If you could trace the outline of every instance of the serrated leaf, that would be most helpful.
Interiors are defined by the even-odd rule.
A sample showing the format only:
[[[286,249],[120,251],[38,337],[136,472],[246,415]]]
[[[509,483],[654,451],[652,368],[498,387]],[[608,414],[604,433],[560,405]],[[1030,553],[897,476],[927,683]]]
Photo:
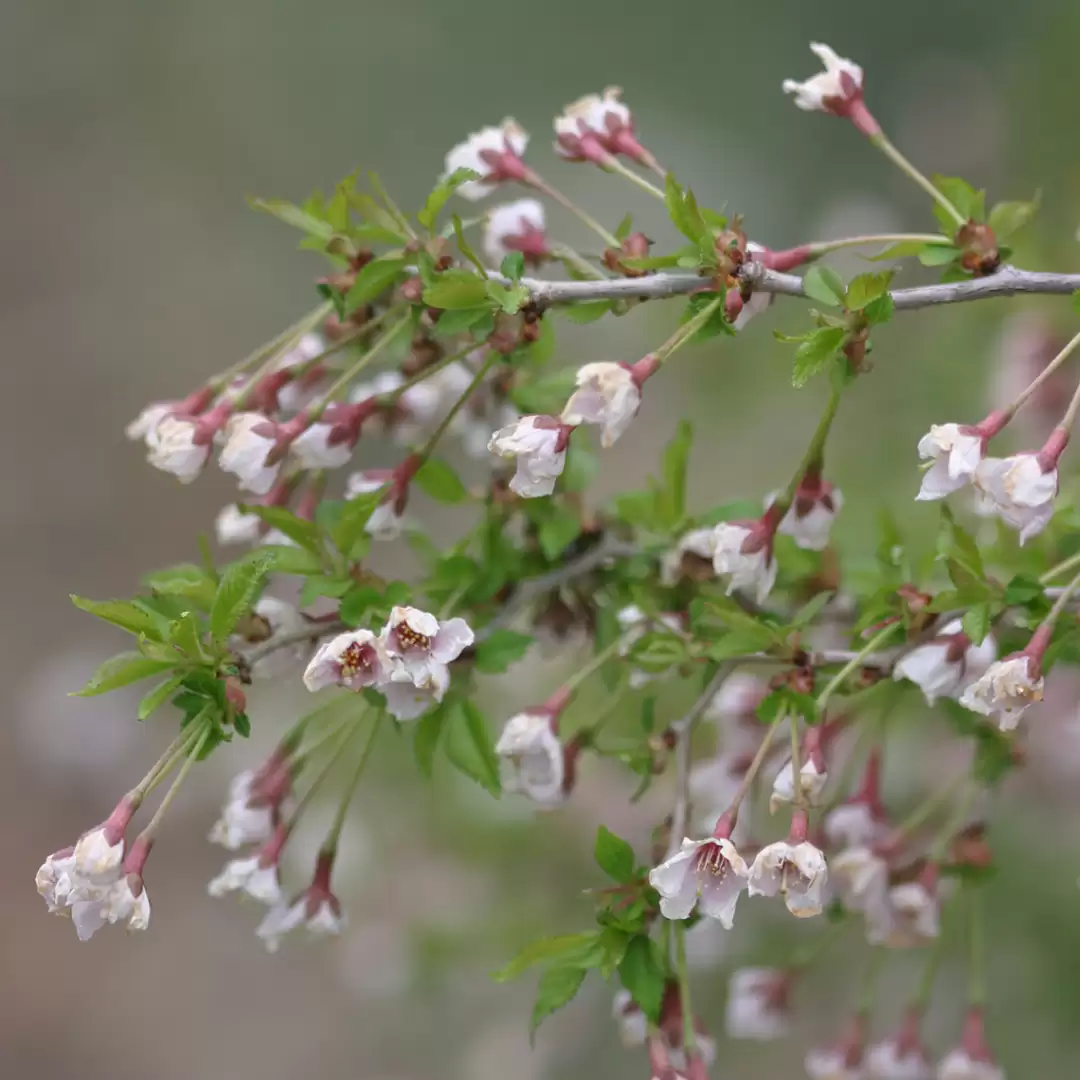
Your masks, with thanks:
[[[997,203],[990,212],[988,223],[995,235],[996,240],[1001,242],[1014,234],[1030,222],[1037,213],[1042,193],[1037,192],[1032,201],[1008,201]]]
[[[416,473],[415,480],[419,487],[431,498],[441,503],[455,504],[465,501],[468,497],[468,491],[451,466],[440,458],[428,458]]]
[[[600,935],[594,931],[539,939],[524,946],[512,960],[491,976],[494,981],[501,983],[517,978],[529,968],[538,964],[562,963],[567,965],[595,959],[598,964],[603,952],[600,943]]]
[[[971,184],[959,177],[951,177],[935,174],[932,178],[932,183],[956,209],[964,218],[982,222],[985,215],[985,192],[976,190]],[[945,219],[955,230],[956,224],[948,214]],[[945,209],[935,205],[935,212],[939,210],[946,215]]]
[[[161,683],[142,698],[137,708],[137,718],[141,721],[147,719],[154,711],[171,698],[173,694],[181,684],[183,680],[182,676],[176,676]],[[158,663],[154,661],[147,661],[153,663]]]
[[[869,302],[862,311],[866,321],[872,325],[882,324],[890,321],[894,313],[895,304],[892,295],[886,294]]]
[[[528,302],[531,294],[527,286],[519,284],[508,287],[497,281],[489,280],[486,286],[487,294],[499,307],[502,312],[512,315],[518,312],[524,304]]]
[[[424,206],[417,214],[417,219],[422,226],[429,231],[433,230],[439,214],[456,189],[465,183],[479,178],[480,174],[474,170],[462,167],[457,169],[439,182],[429,195]]]
[[[968,610],[964,615],[962,621],[962,627],[963,631],[974,645],[981,644],[989,630],[991,619],[990,605],[984,602],[976,605]]]
[[[119,688],[148,677],[173,669],[178,662],[178,658],[170,660],[151,659],[137,652],[125,652],[111,658],[101,664],[83,687],[71,696],[94,696]]]
[[[793,384],[796,388],[801,388],[816,374],[825,368],[831,359],[836,355],[846,336],[846,332],[839,328],[827,328],[818,331],[808,340],[799,346],[794,357]]]
[[[622,960],[618,966],[618,973],[623,986],[631,995],[634,1001],[651,1022],[658,1023],[667,975],[666,970],[657,960],[651,939],[644,935],[636,935],[629,942]]]
[[[1011,579],[1007,585],[1003,597],[1003,603],[1007,606],[1023,606],[1028,604],[1033,600],[1044,596],[1044,586],[1036,579],[1019,574]]]
[[[249,197],[247,202],[252,209],[267,213],[281,221],[323,241],[329,241],[333,235],[334,229],[330,223],[317,217],[300,207],[285,200]]]
[[[203,646],[202,635],[200,631],[199,623],[193,613],[188,612],[171,624],[169,636],[169,644],[173,646],[188,659],[195,662],[203,662],[208,658]]]
[[[488,674],[502,673],[512,664],[524,656],[534,639],[529,635],[510,630],[499,629],[493,632],[476,646],[475,664],[478,671]]]
[[[525,268],[525,261],[523,253],[519,251],[510,251],[503,259],[500,265],[500,273],[511,280],[516,282],[523,276]]]
[[[275,562],[270,556],[232,563],[223,573],[209,616],[210,631],[215,641],[223,642],[234,629],[240,620],[250,612],[263,586],[264,578]]]
[[[273,558],[273,568],[275,573],[294,575],[320,574],[325,570],[322,561],[316,554],[298,547],[287,545],[264,545],[259,549],[259,553]]]
[[[357,495],[344,504],[331,532],[331,537],[336,547],[348,557],[352,555],[359,541],[366,537],[366,527],[372,514],[386,493],[382,488]]]
[[[877,254],[871,257],[869,261],[879,261],[896,258],[920,256],[926,249],[940,245],[932,244],[918,240],[907,240],[891,244]],[[954,255],[956,250],[948,236],[942,236],[941,245],[947,246]]]
[[[300,517],[285,507],[273,506],[265,506],[257,504],[240,504],[239,509],[246,514],[253,514],[272,528],[279,531],[305,550],[318,553],[320,549],[318,529],[313,522]]]
[[[820,612],[826,607],[836,594],[832,591],[824,591],[817,594],[801,607],[792,619],[789,625],[790,630],[800,629],[810,625]]]
[[[861,310],[868,304],[887,295],[893,275],[893,271],[883,271],[875,273],[866,273],[858,275],[849,282],[846,293],[846,306],[850,311]]]
[[[693,440],[693,428],[689,421],[681,420],[675,435],[669,442],[663,451],[661,464],[664,498],[668,521],[673,524],[684,517],[686,506],[686,490],[689,456]]]
[[[633,849],[629,843],[609,830],[604,825],[600,825],[597,832],[594,848],[594,857],[597,864],[607,875],[620,884],[627,883],[634,879],[635,861]]]
[[[344,300],[344,311],[348,313],[363,305],[379,297],[395,284],[405,271],[406,264],[404,259],[396,257],[384,257],[369,262],[358,271],[354,282],[346,294]]]
[[[702,237],[708,231],[692,192],[681,187],[673,174],[669,172],[665,179],[665,203],[669,216],[676,228],[696,246],[700,243]]]
[[[492,308],[487,304],[479,307],[458,309],[451,311],[442,311],[439,315],[437,321],[437,329],[440,334],[453,335],[472,330],[486,320],[490,320],[492,313]]]
[[[550,562],[555,561],[572,542],[580,535],[582,526],[579,513],[567,509],[558,510],[540,524],[537,533],[537,538],[545,558]]]
[[[434,759],[448,714],[448,709],[440,707],[422,716],[415,726],[414,745],[414,753],[417,764],[424,776],[430,778],[433,773]]]
[[[844,306],[846,295],[846,287],[840,275],[830,267],[822,265],[814,265],[808,269],[803,278],[803,290],[807,297],[827,306]]]
[[[463,269],[448,269],[436,275],[435,279],[423,291],[424,303],[437,308],[450,310],[482,306],[488,297],[488,283],[484,278]]]
[[[159,620],[150,613],[131,602],[119,600],[95,601],[72,594],[70,598],[76,607],[101,619],[134,634],[143,634],[154,640],[160,640],[162,636]]]
[[[454,710],[447,726],[446,751],[447,759],[461,772],[475,781],[496,798],[501,793],[501,785],[498,758],[495,754],[491,734],[484,716],[471,701],[461,701]]]
[[[530,1036],[534,1036],[536,1031],[546,1018],[566,1005],[575,997],[588,972],[577,968],[553,968],[543,973],[541,977],[530,1021]]]

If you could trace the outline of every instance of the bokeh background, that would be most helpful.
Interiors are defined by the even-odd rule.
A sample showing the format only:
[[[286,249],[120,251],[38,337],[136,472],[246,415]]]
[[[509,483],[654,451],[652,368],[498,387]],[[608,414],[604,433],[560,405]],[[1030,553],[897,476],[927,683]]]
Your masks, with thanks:
[[[255,697],[256,735],[201,769],[166,827],[150,866],[154,926],[134,939],[109,931],[80,946],[69,925],[48,917],[30,882],[41,858],[99,819],[165,743],[164,722],[138,727],[131,695],[68,699],[119,638],[68,607],[67,594],[129,594],[143,570],[185,559],[233,489],[215,470],[189,489],[148,468],[121,429],[146,401],[186,391],[309,308],[316,257],[294,251],[295,234],[244,207],[244,193],[300,198],[358,166],[377,168],[402,205],[418,205],[454,141],[510,112],[535,134],[529,158],[612,227],[630,209],[653,237],[671,239],[660,209],[620,181],[549,156],[550,119],[566,101],[612,82],[624,85],[645,143],[710,205],[745,214],[751,236],[776,246],[858,232],[932,227],[926,201],[843,123],[799,113],[780,94],[780,80],[815,70],[806,42],[820,38],[865,65],[870,106],[913,161],[988,186],[991,199],[1044,193],[1042,216],[1017,251],[1021,265],[1076,270],[1080,196],[1075,70],[1080,8],[1062,0],[960,0],[871,5],[857,0],[683,3],[546,0],[545,4],[212,0],[167,4],[9,1],[0,6],[0,293],[4,598],[0,748],[0,1076],[18,1078],[366,1077],[394,1080],[647,1076],[645,1063],[617,1047],[606,988],[594,983],[529,1046],[525,1028],[533,981],[496,988],[486,975],[529,937],[587,926],[590,841],[600,819],[642,844],[667,803],[664,791],[630,808],[631,777],[593,769],[571,807],[537,823],[527,807],[499,804],[446,773],[431,787],[417,783],[407,747],[386,750],[357,807],[340,879],[352,926],[342,942],[266,956],[252,934],[255,912],[204,895],[222,856],[202,841],[230,772],[255,761],[304,701],[286,684]],[[1001,878],[991,900],[991,1036],[1013,1076],[1075,1076],[1080,1059],[1079,807],[1075,688],[1061,692],[1055,731],[997,809]],[[979,416],[994,381],[1007,311],[1041,312],[1052,332],[1069,330],[1067,303],[988,303],[903,317],[880,335],[873,372],[844,403],[830,471],[848,495],[839,537],[847,549],[866,542],[878,507],[890,504],[916,535],[933,530],[934,513],[912,504],[914,441],[932,420]],[[743,335],[682,354],[653,386],[638,424],[604,463],[603,490],[639,484],[681,415],[697,426],[692,482],[698,506],[768,490],[785,480],[816,419],[816,391],[790,389],[790,352],[769,331],[805,325],[798,303],[780,302]],[[803,994],[795,1039],[768,1047],[722,1044],[717,1076],[794,1076],[806,1041],[829,1035],[853,996],[836,958]],[[725,981],[731,966],[782,955],[793,928],[747,907],[739,933],[699,945],[698,1001],[705,1020],[720,1035]],[[614,324],[559,328],[559,362],[635,358],[666,333],[677,311],[647,307]],[[929,1032],[939,1050],[954,1038],[963,982],[949,964]],[[491,695],[497,711],[526,703],[554,677],[530,663]],[[902,958],[885,989],[894,1003],[916,968]],[[589,247],[573,219],[554,216],[553,232]],[[916,753],[906,762],[915,777],[933,766]],[[926,272],[905,265],[900,281],[920,281]]]

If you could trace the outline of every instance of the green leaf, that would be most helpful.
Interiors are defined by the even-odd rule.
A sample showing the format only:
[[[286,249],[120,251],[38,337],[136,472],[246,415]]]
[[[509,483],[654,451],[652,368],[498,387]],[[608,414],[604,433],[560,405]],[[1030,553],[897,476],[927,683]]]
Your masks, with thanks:
[[[385,489],[379,489],[360,494],[349,500],[344,504],[331,532],[331,538],[339,550],[348,557],[354,550],[360,540],[366,537],[366,527],[372,514],[386,493]]]
[[[836,594],[832,591],[824,591],[818,593],[799,609],[789,624],[789,630],[801,629],[811,624],[820,612],[826,607]]]
[[[543,973],[541,977],[530,1021],[530,1036],[532,1037],[546,1018],[566,1005],[575,997],[587,974],[585,970],[574,968],[553,968]]]
[[[807,297],[829,306],[843,306],[846,298],[846,288],[840,275],[830,267],[822,265],[814,265],[809,268],[803,278],[803,289]]]
[[[927,245],[919,256],[919,262],[924,266],[931,267],[945,265],[955,260],[960,254],[960,250],[953,245]],[[951,218],[947,219],[951,222]]]
[[[458,214],[453,214],[451,218],[453,231],[459,250],[469,263],[475,266],[479,274],[485,279],[489,276],[487,269],[465,239],[464,232],[464,226]],[[429,278],[425,277],[425,284],[430,284]]]
[[[612,300],[598,300],[588,302],[569,304],[558,308],[559,313],[571,321],[578,324],[586,324],[597,320],[610,312],[612,308]]]
[[[125,652],[111,658],[102,663],[83,687],[71,696],[95,696],[130,684],[139,680],[171,670],[176,666],[178,660],[162,660],[150,659],[136,652]]]
[[[888,292],[893,275],[891,270],[882,272],[861,274],[854,278],[848,285],[846,295],[846,306],[850,311],[861,310],[871,302],[885,296]]]
[[[272,528],[276,529],[307,551],[318,553],[320,549],[318,529],[313,522],[300,517],[285,507],[273,506],[265,506],[257,504],[240,504],[239,509],[246,514],[253,514]]]
[[[558,509],[539,526],[537,538],[545,558],[550,562],[554,562],[581,533],[581,524],[580,513],[568,509]]]
[[[509,630],[500,629],[493,632],[476,646],[475,664],[478,671],[488,674],[504,673],[510,665],[524,656],[533,641],[532,636]]]
[[[1011,740],[995,727],[981,723],[973,729],[976,741],[975,755],[972,767],[973,778],[977,783],[992,787],[998,783],[1011,771],[1015,764]]]
[[[439,315],[437,322],[437,329],[440,334],[453,335],[471,330],[485,320],[491,318],[492,310],[490,306],[485,304],[484,306],[458,309],[453,311],[442,311]]]
[[[379,297],[395,284],[404,271],[406,264],[404,259],[397,257],[384,257],[369,262],[358,271],[355,281],[345,296],[344,309],[347,314],[362,305]]]
[[[263,586],[265,576],[275,561],[270,556],[233,563],[225,569],[209,617],[211,633],[215,641],[223,642],[234,629],[240,620],[250,612]]]
[[[145,575],[142,580],[144,585],[157,594],[169,596],[179,596],[192,601],[202,610],[209,610],[217,587],[216,582],[203,567],[193,564],[180,564]]]
[[[132,602],[119,600],[95,601],[75,595],[71,595],[72,602],[78,608],[134,634],[143,634],[154,640],[161,640],[162,635],[159,620],[150,613]]]
[[[674,524],[685,516],[688,462],[693,439],[693,429],[689,421],[681,420],[675,435],[665,448],[662,455],[661,470],[668,519]]]
[[[630,844],[607,829],[604,825],[600,825],[597,832],[594,851],[595,862],[610,877],[617,882],[623,884],[630,882],[634,878],[635,862],[634,852]]]
[[[668,172],[665,182],[665,203],[670,217],[676,228],[694,244],[698,245],[703,237],[708,231],[693,194],[690,190],[681,188],[674,175]]]
[[[488,296],[488,282],[483,278],[464,269],[448,269],[438,274],[432,283],[423,290],[423,301],[430,306],[442,309],[451,309],[474,308],[482,305]]]
[[[721,334],[731,336],[736,334],[732,324],[726,319],[723,304],[719,304],[704,324],[697,329],[691,336],[685,339],[685,344],[699,344]],[[713,304],[717,297],[716,292],[701,292],[691,296],[680,320],[680,324],[685,324],[696,316],[705,308]]]
[[[154,711],[171,698],[173,694],[181,684],[183,680],[183,676],[176,676],[161,683],[145,695],[140,701],[137,712],[137,718],[141,721],[147,719]],[[150,663],[158,663],[155,661],[146,661]]]
[[[427,713],[415,724],[414,753],[417,763],[424,776],[430,778],[433,772],[434,758],[443,729],[449,715],[448,708],[440,707]]]
[[[932,178],[932,183],[958,211],[966,219],[982,221],[985,215],[985,192],[974,189],[971,184],[959,177],[947,177],[936,173]],[[946,215],[943,219],[939,214],[939,219],[948,223],[947,228],[956,229],[956,223],[943,209],[935,204],[935,213],[939,210]]]
[[[869,302],[863,310],[863,314],[868,323],[872,325],[882,324],[890,321],[894,313],[894,299],[889,293]]]
[[[417,215],[417,219],[422,226],[429,231],[433,230],[439,214],[456,189],[465,183],[479,178],[480,174],[470,168],[459,168],[440,181],[429,195],[424,206]]]
[[[523,276],[525,268],[525,261],[523,253],[516,251],[510,251],[503,259],[500,265],[500,273],[511,280],[516,282]]]
[[[1001,242],[1014,234],[1030,222],[1037,213],[1042,194],[1038,191],[1032,201],[1007,201],[996,204],[990,212],[988,223],[993,231],[997,240]]]
[[[330,223],[285,200],[248,197],[248,204],[252,209],[267,213],[281,221],[323,241],[329,241],[333,235],[334,229]]]
[[[629,991],[635,1002],[650,1021],[654,1023],[658,1021],[667,975],[665,968],[658,963],[651,939],[644,935],[638,935],[631,939],[618,969],[620,979],[625,989]]]
[[[583,967],[592,966],[591,961],[600,962],[602,952],[598,949],[600,935],[594,931],[580,933],[539,939],[523,947],[511,961],[491,976],[494,981],[501,983],[517,978],[529,968],[538,964],[551,964],[556,962],[567,965],[584,961]]]
[[[948,247],[953,258],[956,250],[952,244],[949,236],[943,236],[939,245],[927,243],[923,241],[915,240],[900,241],[887,247],[877,254],[871,257],[871,261],[879,261],[896,258],[920,256],[929,248],[937,246],[944,246]]]
[[[517,313],[523,305],[527,303],[531,294],[529,288],[520,284],[508,287],[497,281],[489,280],[486,285],[487,295],[498,304],[501,311],[511,315]]]
[[[318,574],[324,571],[322,560],[315,554],[298,547],[287,545],[262,545],[258,553],[272,558],[275,573],[291,575],[301,575]]]
[[[808,340],[801,344],[795,353],[793,376],[793,385],[797,388],[801,388],[816,374],[824,369],[840,348],[847,333],[841,328],[827,328],[818,331]]]
[[[1007,606],[1027,606],[1031,601],[1044,597],[1044,587],[1037,579],[1018,574],[1011,579],[1007,585],[1003,597],[1003,603]]]
[[[983,602],[969,609],[964,615],[962,621],[963,631],[974,645],[981,644],[989,630],[991,619],[990,604]]]
[[[985,585],[986,575],[981,555],[974,539],[969,533],[956,523],[949,508],[943,504],[941,509],[942,523],[937,542],[938,555],[945,559],[948,572],[956,588],[961,589],[974,584]]]
[[[471,701],[461,701],[453,711],[447,732],[446,753],[448,760],[461,772],[475,781],[496,798],[501,792],[498,758],[495,754],[489,728],[483,715]]]
[[[198,621],[192,612],[187,612],[170,625],[169,644],[173,646],[189,660],[199,663],[205,662],[208,658],[203,646],[202,636]]]
[[[428,458],[416,473],[415,480],[419,487],[431,498],[441,503],[456,504],[466,500],[468,496],[467,490],[451,466],[440,458]]]

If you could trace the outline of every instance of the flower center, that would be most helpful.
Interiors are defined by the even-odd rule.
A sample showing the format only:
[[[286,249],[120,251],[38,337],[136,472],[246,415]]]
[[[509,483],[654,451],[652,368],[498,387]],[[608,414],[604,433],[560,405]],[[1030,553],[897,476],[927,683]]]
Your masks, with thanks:
[[[416,631],[406,623],[402,623],[397,627],[396,632],[399,644],[404,649],[415,649],[425,651],[430,651],[432,639]]]
[[[370,645],[362,645],[357,642],[352,642],[342,653],[339,659],[341,677],[347,678],[362,672],[370,671],[373,651]]]
[[[719,845],[714,843],[707,843],[700,847],[695,857],[694,869],[700,876],[707,873],[715,877],[720,877],[726,874],[729,868],[729,864]]]

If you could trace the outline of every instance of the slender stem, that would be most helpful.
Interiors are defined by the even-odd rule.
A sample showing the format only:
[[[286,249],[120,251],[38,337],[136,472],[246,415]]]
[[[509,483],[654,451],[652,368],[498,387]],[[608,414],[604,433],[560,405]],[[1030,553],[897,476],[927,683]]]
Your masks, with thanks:
[[[690,340],[697,331],[703,327],[720,307],[723,302],[722,297],[718,296],[685,323],[678,327],[674,333],[662,344],[650,354],[659,365],[663,364],[677,349]]]
[[[1050,611],[1044,620],[1042,625],[1052,628],[1073,594],[1080,585],[1080,572],[1061,590]]]
[[[553,187],[536,173],[530,170],[529,183],[539,191],[556,202],[575,216],[604,240],[606,245],[617,250],[621,248],[620,241],[609,231],[559,190]]]
[[[1064,416],[1058,425],[1058,428],[1066,433],[1070,432],[1080,408],[1080,383],[1078,383]]]
[[[315,777],[297,804],[286,825],[286,831],[291,833],[296,823],[317,792],[338,763],[341,753],[356,731],[362,716],[361,715],[344,724],[337,730],[341,733],[341,737],[331,752],[326,763],[321,770]]]
[[[776,733],[786,717],[786,713],[780,713],[768,728],[732,800],[727,812],[735,817],[762,766],[766,760]]]
[[[203,726],[181,767],[150,821],[141,834],[147,840],[153,839],[169,807],[185,780],[211,733],[211,725],[208,721]]]
[[[863,1016],[868,1016],[873,1012],[876,1001],[879,977],[888,954],[886,948],[874,948],[871,953],[871,957],[860,988],[856,1011]]]
[[[674,937],[676,972],[678,981],[683,1025],[683,1033],[684,1051],[688,1057],[696,1051],[696,1042],[685,939],[685,927],[683,921],[676,921],[674,925]]]
[[[832,388],[824,410],[807,448],[794,474],[785,491],[779,500],[782,512],[786,512],[794,498],[801,482],[810,470],[820,470],[823,464],[824,450],[834,420],[837,413],[843,390]]]
[[[137,786],[128,795],[139,805],[148,793],[154,789],[171,770],[177,761],[187,750],[198,733],[198,728],[189,726],[184,728],[154,764]]]
[[[908,835],[912,833],[931,817],[952,798],[958,784],[963,783],[966,776],[953,783],[944,785],[926,799],[897,827],[896,832],[901,835]]]
[[[951,239],[940,234],[896,233],[898,234],[866,234],[826,241],[812,242],[806,245],[812,257],[817,257],[830,252],[858,246],[911,242],[930,244],[951,243]]]
[[[1005,411],[1007,417],[1011,418],[1057,370],[1070,356],[1080,344],[1080,332],[1072,338],[1018,396]]]
[[[983,907],[980,894],[976,888],[969,888],[969,980],[968,997],[970,1006],[979,1007],[985,1005],[987,996],[985,973],[985,947]]]
[[[1038,580],[1040,584],[1046,585],[1056,577],[1080,567],[1080,551],[1059,563],[1044,573]]]
[[[948,850],[949,844],[963,827],[968,818],[977,793],[976,787],[972,784],[968,784],[949,817],[940,828],[928,856],[931,861],[938,862],[944,858]]]
[[[664,203],[666,193],[635,172],[612,154],[602,167],[606,170],[617,174],[632,182],[642,190]]]
[[[909,1007],[921,1013],[926,1011],[930,1003],[933,990],[944,951],[945,936],[943,929],[937,936],[931,946],[918,987],[911,997],[909,1003]]]
[[[376,737],[380,728],[384,714],[381,710],[375,717],[369,736],[350,781],[344,790],[337,812],[329,832],[320,849],[321,853],[331,855],[335,853],[349,807],[374,746]]]
[[[866,645],[838,672],[832,678],[818,696],[817,703],[819,710],[823,710],[831,695],[843,682],[862,662],[866,656],[873,652],[891,636],[895,633],[900,624],[890,624],[868,641]]]
[[[309,745],[301,747],[291,760],[291,764],[294,774],[298,774],[305,764],[315,756],[324,746],[338,738],[359,717],[351,716],[344,719],[319,735]],[[342,699],[339,697],[332,703],[337,704]]]
[[[491,349],[466,389],[443,418],[423,447],[416,455],[421,463],[427,460],[440,440],[471,396],[480,386],[491,369],[501,358],[497,350]]]
[[[563,689],[568,693],[572,693],[591,675],[598,669],[625,644],[625,636],[620,636],[598,652],[581,668],[568,678],[564,684]]]
[[[882,131],[870,137],[870,142],[879,149],[903,172],[936,201],[956,222],[958,226],[963,226],[968,222],[946,196],[905,157],[901,153],[888,139]]]
[[[795,806],[799,809],[807,809],[807,799],[801,780],[801,751],[799,735],[798,715],[792,715],[790,724],[791,762],[793,773],[793,782]]]
[[[428,379],[438,372],[452,364],[460,361],[480,347],[476,342],[471,342],[462,348],[441,358],[405,381],[394,389],[379,396],[380,402],[391,404],[397,401],[406,391]]]
[[[404,317],[373,343],[370,349],[345,369],[321,397],[307,412],[313,421],[317,419],[329,404],[333,402],[339,393],[349,385],[361,371],[406,329],[410,323],[410,317],[407,313]]]
[[[575,270],[588,280],[607,280],[607,275],[591,264],[585,257],[569,246],[561,243],[553,243],[551,247],[551,251],[555,258],[563,262],[567,267]]]

